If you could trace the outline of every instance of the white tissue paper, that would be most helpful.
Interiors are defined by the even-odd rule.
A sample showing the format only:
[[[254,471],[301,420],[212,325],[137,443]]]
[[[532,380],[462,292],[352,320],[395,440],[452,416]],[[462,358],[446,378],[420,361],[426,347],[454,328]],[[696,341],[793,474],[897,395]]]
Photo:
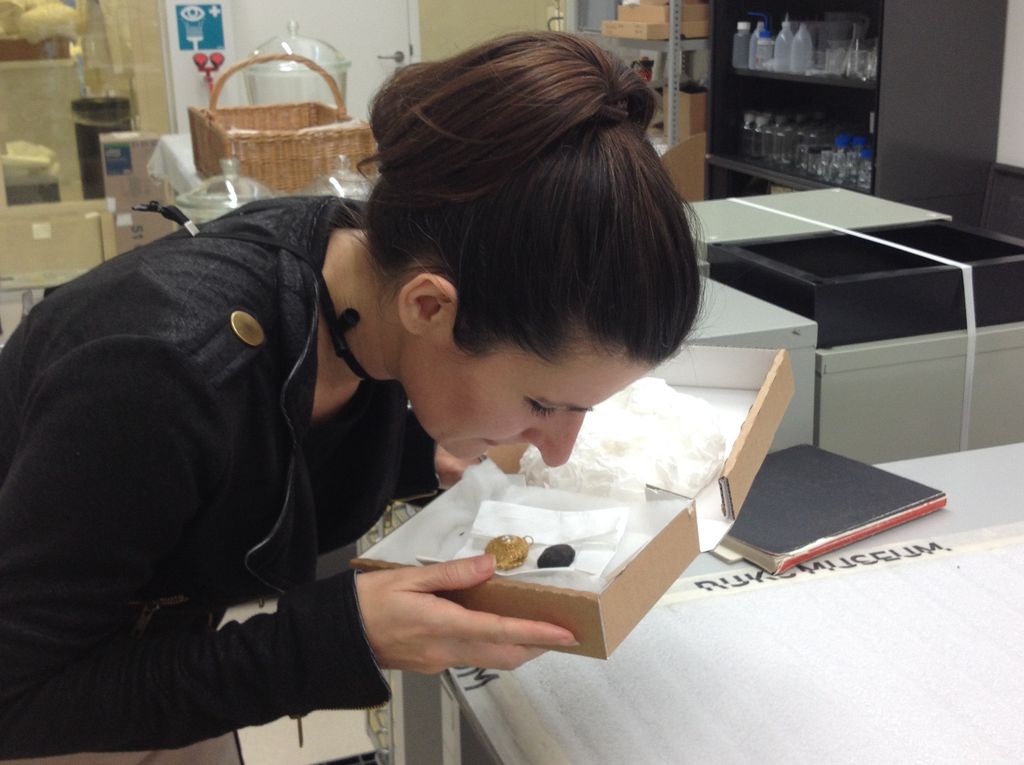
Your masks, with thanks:
[[[553,468],[545,465],[537,448],[530,446],[521,459],[520,470],[528,484],[611,498],[630,503],[644,501],[646,485],[656,486],[691,499],[720,474],[726,455],[726,444],[715,408],[702,399],[675,390],[662,379],[647,377],[637,381],[595,408],[585,419],[572,454],[566,464]]]

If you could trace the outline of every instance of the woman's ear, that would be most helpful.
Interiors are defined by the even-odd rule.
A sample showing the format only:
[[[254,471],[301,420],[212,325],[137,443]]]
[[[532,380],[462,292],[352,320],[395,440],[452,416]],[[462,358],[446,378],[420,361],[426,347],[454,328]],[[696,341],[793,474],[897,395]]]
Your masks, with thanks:
[[[457,307],[457,292],[453,284],[447,279],[439,275],[428,273],[419,273],[412,277],[403,285],[398,294],[398,314],[403,327],[413,335],[424,337],[433,336],[446,341],[450,340],[454,326]]]

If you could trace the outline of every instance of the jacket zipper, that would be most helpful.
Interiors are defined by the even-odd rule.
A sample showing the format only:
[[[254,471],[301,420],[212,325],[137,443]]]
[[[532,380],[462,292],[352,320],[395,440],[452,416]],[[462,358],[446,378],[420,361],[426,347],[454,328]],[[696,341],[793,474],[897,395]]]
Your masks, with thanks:
[[[140,638],[144,633],[153,616],[164,606],[169,606],[178,605],[188,601],[188,597],[183,595],[172,596],[164,597],[142,602],[142,610],[135,624],[130,633],[133,638]],[[138,604],[138,601],[133,601],[132,604]]]

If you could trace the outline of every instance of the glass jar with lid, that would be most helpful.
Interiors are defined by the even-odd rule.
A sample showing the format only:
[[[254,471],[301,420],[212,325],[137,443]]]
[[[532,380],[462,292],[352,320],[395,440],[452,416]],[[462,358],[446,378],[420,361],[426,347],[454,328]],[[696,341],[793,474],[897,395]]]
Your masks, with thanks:
[[[316,101],[335,106],[335,99],[321,75],[297,61],[274,61],[250,65],[244,69],[245,87],[250,104],[255,105]],[[298,22],[293,20],[288,22],[286,34],[266,40],[253,51],[253,56],[284,54],[298,55],[309,59],[324,69],[336,82],[343,99],[346,95],[347,71],[351,64],[336,48],[325,41],[298,35]]]
[[[235,158],[222,158],[220,162],[222,174],[208,178],[197,187],[176,197],[176,205],[193,222],[197,224],[204,223],[219,217],[252,201],[276,196],[269,188],[255,180],[240,174],[239,161]]]
[[[351,160],[347,155],[342,154],[337,157],[334,166],[330,172],[318,178],[308,186],[299,192],[300,195],[323,196],[336,196],[340,198],[367,201],[373,188],[373,182],[353,167]]]

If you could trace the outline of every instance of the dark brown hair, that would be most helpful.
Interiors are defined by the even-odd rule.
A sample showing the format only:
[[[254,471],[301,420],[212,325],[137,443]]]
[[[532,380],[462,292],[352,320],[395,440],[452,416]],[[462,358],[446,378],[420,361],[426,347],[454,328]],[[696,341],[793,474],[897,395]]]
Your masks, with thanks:
[[[468,353],[485,353],[505,343],[553,360],[579,340],[626,355],[633,361],[655,364],[675,353],[694,323],[699,301],[699,278],[687,211],[644,133],[656,108],[655,94],[634,72],[589,40],[563,33],[527,33],[500,38],[443,61],[413,65],[400,70],[374,98],[370,120],[378,145],[379,177],[368,204],[366,222],[370,249],[381,272],[390,278],[421,268],[445,275],[459,292],[454,341]]]

